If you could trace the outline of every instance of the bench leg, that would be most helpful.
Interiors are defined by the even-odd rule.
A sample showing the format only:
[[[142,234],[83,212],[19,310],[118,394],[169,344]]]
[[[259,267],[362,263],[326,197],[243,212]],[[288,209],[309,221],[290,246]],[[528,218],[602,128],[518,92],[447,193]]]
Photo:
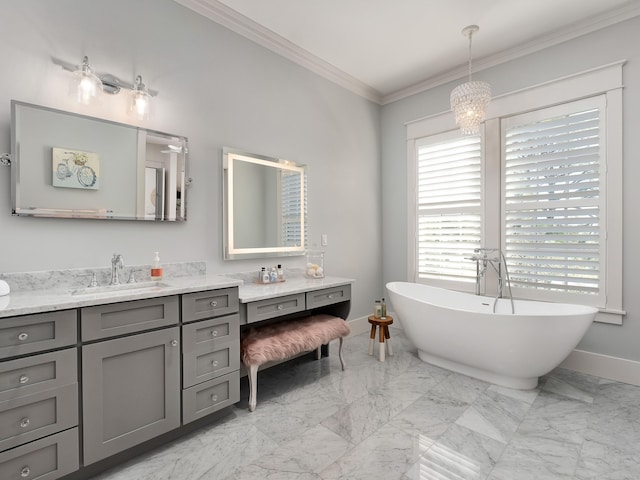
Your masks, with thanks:
[[[320,360],[322,356],[322,346],[320,346],[316,349],[315,354],[315,358],[316,360]]]
[[[248,375],[249,381],[249,388],[250,392],[249,399],[249,411],[253,412],[255,410],[257,403],[257,379],[258,365],[250,365],[248,369],[249,377]]]
[[[339,339],[339,357],[341,364],[342,369],[344,372],[345,368],[345,364],[343,356],[343,347],[344,339],[345,338],[341,337]]]

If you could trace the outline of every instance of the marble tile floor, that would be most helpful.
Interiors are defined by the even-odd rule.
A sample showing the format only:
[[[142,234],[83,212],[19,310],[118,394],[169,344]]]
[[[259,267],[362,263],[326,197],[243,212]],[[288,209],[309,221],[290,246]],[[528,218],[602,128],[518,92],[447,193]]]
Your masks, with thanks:
[[[258,402],[256,412],[247,412],[248,387],[245,377],[242,383],[242,400],[225,417],[178,440],[95,477],[99,480],[378,480],[636,480],[640,478],[640,388],[558,368],[540,380],[537,390],[521,391],[502,388],[422,363],[400,329],[391,329],[394,355],[382,363],[367,354],[368,334],[349,337],[345,343],[346,371],[341,372],[335,342],[331,345],[332,355],[317,362],[310,355],[259,373]]]

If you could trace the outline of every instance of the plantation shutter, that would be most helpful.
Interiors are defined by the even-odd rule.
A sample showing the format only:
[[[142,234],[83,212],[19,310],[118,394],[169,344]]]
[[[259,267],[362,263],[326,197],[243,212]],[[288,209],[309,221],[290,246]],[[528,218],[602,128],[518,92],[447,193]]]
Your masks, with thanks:
[[[306,175],[304,175],[304,189],[300,182],[300,172],[294,172],[282,171],[280,179],[281,183],[281,213],[282,223],[281,228],[282,242],[282,246],[304,246],[303,239],[306,239],[306,220],[304,223],[304,231],[301,230],[301,214],[306,219],[306,212],[301,212],[302,205],[307,205],[303,200],[303,196],[306,191]]]
[[[475,263],[468,259],[481,244],[481,190],[482,184],[481,169],[482,143],[479,135],[462,137],[458,131],[420,139],[416,142],[417,156],[417,260],[417,278],[469,282],[475,282]]]
[[[603,224],[603,184],[601,176],[604,134],[602,120],[605,105],[603,97],[597,97],[508,118],[503,123],[504,159],[503,186],[504,238],[507,262],[513,287],[593,295],[600,294],[602,277],[601,228]]]

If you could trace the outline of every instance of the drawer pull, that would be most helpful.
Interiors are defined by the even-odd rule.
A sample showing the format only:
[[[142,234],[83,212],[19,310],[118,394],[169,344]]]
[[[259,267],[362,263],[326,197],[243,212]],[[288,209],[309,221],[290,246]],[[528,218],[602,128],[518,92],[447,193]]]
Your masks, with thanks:
[[[29,377],[26,375],[21,375],[19,379],[20,384],[24,384],[28,382],[29,381]]]
[[[212,402],[217,402],[218,398],[217,395],[213,394],[215,395],[211,395],[211,398]]]
[[[30,423],[30,419],[26,417],[25,417],[20,420],[20,427],[23,428],[27,428]]]
[[[170,342],[171,346],[175,347],[176,346],[178,345],[178,340],[174,340],[176,339],[173,340]]]
[[[23,332],[18,335],[18,340],[23,341],[27,340],[28,336],[28,333],[24,332]]]
[[[282,304],[278,304],[280,305],[277,305],[277,310],[283,310],[284,306]]]
[[[213,367],[217,367],[219,363],[217,360],[216,360],[212,361],[212,363]]]
[[[212,329],[211,334],[213,337],[217,337],[218,333],[217,330],[213,330]]]
[[[328,299],[332,299],[334,298],[334,294],[329,294],[328,297]]]
[[[217,307],[218,302],[216,301],[211,301],[210,303],[211,307]]]
[[[27,466],[26,466],[22,468],[20,472],[21,477],[27,477],[29,476],[31,472],[29,467]]]

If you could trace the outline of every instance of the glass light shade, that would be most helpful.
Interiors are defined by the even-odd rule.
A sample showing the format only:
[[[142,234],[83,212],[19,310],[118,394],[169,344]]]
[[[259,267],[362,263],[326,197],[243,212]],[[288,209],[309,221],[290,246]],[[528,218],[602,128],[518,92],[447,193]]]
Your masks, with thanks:
[[[142,78],[138,76],[135,81],[134,88],[131,93],[129,108],[129,113],[137,119],[140,120],[148,120],[150,116],[150,110],[151,96],[148,92],[144,83],[142,83]]]
[[[455,120],[463,135],[471,135],[479,133],[480,125],[484,120],[487,107],[491,99],[491,89],[489,83],[478,81],[469,81],[458,86],[452,90],[450,97],[451,108],[454,114]]]
[[[102,82],[95,74],[93,69],[85,61],[77,70],[73,72],[73,77],[69,89],[70,96],[74,97],[78,103],[85,105],[91,105],[99,102],[99,96],[102,90]]]

